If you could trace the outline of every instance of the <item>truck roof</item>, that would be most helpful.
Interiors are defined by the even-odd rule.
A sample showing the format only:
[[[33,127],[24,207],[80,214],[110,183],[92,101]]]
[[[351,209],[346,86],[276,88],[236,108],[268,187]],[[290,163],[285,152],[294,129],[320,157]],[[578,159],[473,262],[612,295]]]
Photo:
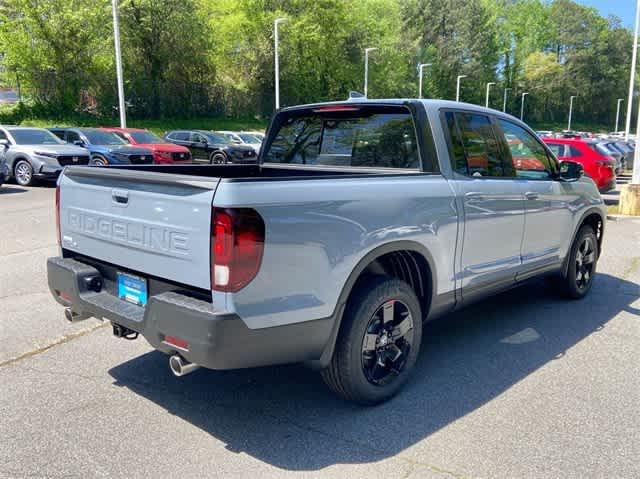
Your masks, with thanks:
[[[301,109],[318,108],[323,106],[338,105],[402,105],[411,102],[420,102],[424,105],[426,110],[437,110],[443,108],[461,109],[482,112],[489,112],[494,115],[498,114],[521,123],[519,119],[507,113],[497,110],[478,105],[462,102],[457,102],[452,100],[434,99],[401,98],[389,99],[377,99],[352,98],[341,101],[325,102],[291,106],[282,108],[280,111],[293,111]]]

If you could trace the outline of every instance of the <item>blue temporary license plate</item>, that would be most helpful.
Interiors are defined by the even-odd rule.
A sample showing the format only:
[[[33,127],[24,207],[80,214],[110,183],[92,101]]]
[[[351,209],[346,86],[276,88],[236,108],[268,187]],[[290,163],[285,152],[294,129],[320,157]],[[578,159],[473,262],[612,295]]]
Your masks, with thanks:
[[[146,279],[120,272],[118,272],[117,277],[118,297],[121,299],[140,306],[145,306],[147,302],[147,283]]]

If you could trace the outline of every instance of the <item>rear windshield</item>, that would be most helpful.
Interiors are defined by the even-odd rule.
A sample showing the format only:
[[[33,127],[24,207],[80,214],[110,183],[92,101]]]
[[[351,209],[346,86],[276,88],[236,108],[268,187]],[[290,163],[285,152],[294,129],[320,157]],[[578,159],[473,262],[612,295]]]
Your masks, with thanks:
[[[335,111],[305,112],[301,114],[294,112],[292,116],[281,122],[270,145],[263,158],[264,163],[357,167],[418,169],[420,165],[415,130],[411,114],[404,108],[387,108],[375,110],[371,109],[363,110],[356,107],[355,111]]]

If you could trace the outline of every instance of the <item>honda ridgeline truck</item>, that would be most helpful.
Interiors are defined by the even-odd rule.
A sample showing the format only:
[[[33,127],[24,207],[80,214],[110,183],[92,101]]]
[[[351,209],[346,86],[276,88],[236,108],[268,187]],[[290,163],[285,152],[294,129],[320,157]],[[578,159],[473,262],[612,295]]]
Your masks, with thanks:
[[[141,335],[155,348],[170,355],[169,366],[178,377],[199,368],[228,369],[301,362],[319,370],[330,388],[344,398],[366,404],[382,402],[398,391],[413,370],[420,347],[423,322],[541,275],[555,275],[558,286],[571,298],[583,298],[591,288],[602,243],[606,210],[596,187],[576,163],[560,163],[528,126],[506,114],[468,104],[429,100],[355,100],[286,108],[276,113],[256,165],[135,165],[100,168],[67,167],[60,177],[56,194],[61,256],[48,259],[48,283],[70,322],[93,316],[111,321],[115,336],[129,338]]]

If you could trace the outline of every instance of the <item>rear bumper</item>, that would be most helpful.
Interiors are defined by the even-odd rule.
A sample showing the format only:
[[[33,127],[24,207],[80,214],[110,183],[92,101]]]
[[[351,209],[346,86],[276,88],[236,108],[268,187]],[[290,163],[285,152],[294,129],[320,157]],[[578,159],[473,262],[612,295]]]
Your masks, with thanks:
[[[56,301],[80,316],[103,318],[139,333],[155,348],[168,354],[179,354],[189,361],[211,369],[231,369],[318,360],[330,338],[334,322],[332,317],[282,326],[258,329],[249,329],[239,316],[232,313],[216,311],[212,303],[191,297],[176,291],[166,291],[149,297],[146,307],[140,307],[119,299],[115,293],[115,284],[94,267],[73,259],[56,257],[48,259],[47,266],[49,288]],[[165,336],[174,336],[188,342],[188,350],[181,349],[164,342]],[[104,281],[100,293],[88,289],[87,278],[99,277]]]
[[[616,188],[616,181],[615,176],[604,183],[599,189],[600,193],[604,193]]]

